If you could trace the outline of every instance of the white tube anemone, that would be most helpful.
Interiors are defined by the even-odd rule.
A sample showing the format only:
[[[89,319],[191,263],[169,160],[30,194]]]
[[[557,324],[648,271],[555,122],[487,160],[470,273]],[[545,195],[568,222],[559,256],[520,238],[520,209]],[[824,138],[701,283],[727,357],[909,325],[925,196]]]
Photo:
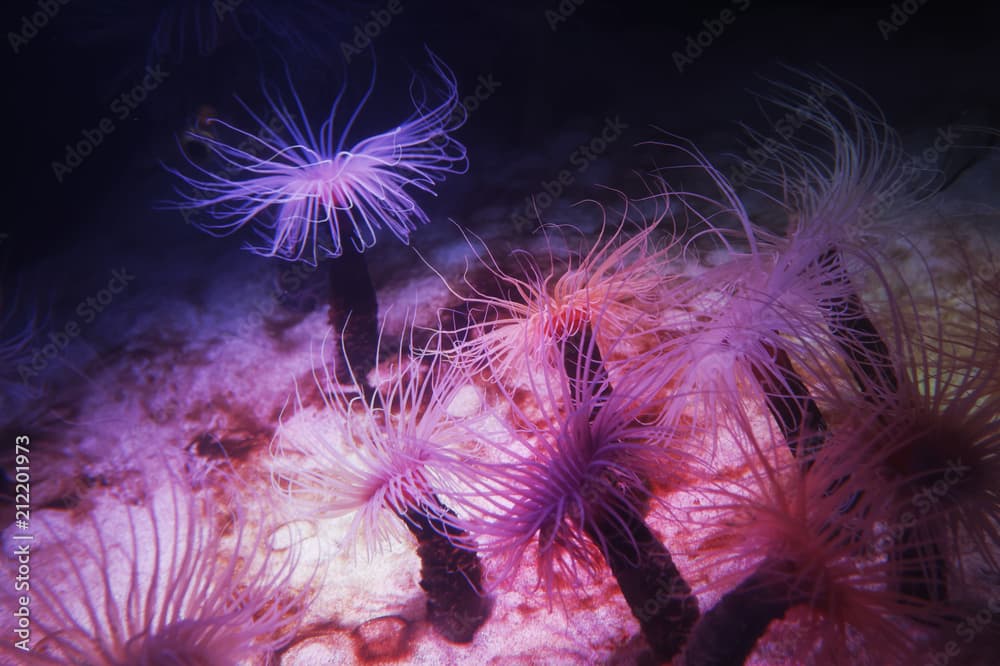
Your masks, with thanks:
[[[268,548],[265,531],[250,529],[247,513],[234,505],[221,515],[171,474],[169,480],[147,496],[143,507],[98,499],[98,506],[81,521],[69,523],[61,515],[33,516],[41,546],[34,558],[30,587],[32,620],[31,653],[14,650],[6,640],[3,647],[28,663],[57,664],[73,663],[100,666],[183,664],[235,665],[256,658],[268,658],[292,638],[308,599],[308,588],[297,593],[290,589],[290,578],[298,562],[297,550],[281,552]]]

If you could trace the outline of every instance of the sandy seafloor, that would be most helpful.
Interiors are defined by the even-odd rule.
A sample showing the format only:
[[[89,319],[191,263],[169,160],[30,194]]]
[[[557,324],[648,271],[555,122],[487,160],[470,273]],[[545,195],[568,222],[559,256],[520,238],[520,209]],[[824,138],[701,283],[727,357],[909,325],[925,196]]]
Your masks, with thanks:
[[[54,304],[41,319],[40,338],[77,318],[73,306],[101,288],[117,269],[136,276],[123,291],[26,386],[17,381],[5,383],[4,446],[18,433],[32,437],[32,516],[68,531],[89,518],[111,534],[129,528],[115,502],[146,502],[148,489],[162,487],[161,454],[181,470],[226,468],[211,442],[223,442],[243,483],[247,514],[260,516],[274,543],[288,536],[276,527],[294,519],[271,492],[271,445],[280,420],[293,429],[298,418],[314,418],[317,401],[297,415],[294,391],[309,393],[321,343],[329,337],[322,268],[294,293],[277,298],[275,280],[290,265],[241,252],[236,238],[215,239],[186,226],[180,215],[149,211],[149,203],[168,192],[169,182],[146,152],[138,151],[120,164],[112,186],[92,197],[86,233],[75,232],[73,247],[55,247],[21,285],[22,293]],[[426,623],[417,556],[406,540],[369,560],[363,552],[336,554],[350,518],[293,523],[303,534],[303,560],[291,586],[304,584],[314,565],[325,579],[280,663],[291,666],[370,663],[457,664],[633,664],[639,652],[638,627],[610,575],[551,608],[537,591],[530,553],[516,580],[495,595],[491,617],[468,646],[441,641]],[[540,238],[511,232],[511,216],[549,175],[563,168],[572,149],[598,132],[607,115],[593,113],[565,119],[541,144],[506,146],[472,115],[467,142],[473,171],[446,184],[440,200],[424,197],[433,222],[414,233],[412,249],[384,236],[370,253],[386,339],[399,338],[405,319],[433,326],[437,309],[455,305],[455,299],[425,260],[448,279],[458,279],[471,250],[455,225],[468,226],[501,256],[516,246],[545,256]],[[985,251],[1000,252],[1000,150],[981,147],[954,158],[963,168],[947,189],[911,212],[905,231],[932,262],[937,280],[961,300],[978,280],[999,280]],[[691,139],[723,170],[741,135],[733,123],[744,120],[747,106],[730,114],[716,106],[709,120],[688,115],[671,127],[655,110],[643,118],[637,105],[627,109],[629,131],[541,216],[546,223],[575,224],[593,237],[595,209],[571,207],[587,195],[615,201],[598,183],[635,192],[634,171],[645,166],[633,147],[639,140],[664,138],[651,122]],[[901,116],[904,145],[922,151],[949,113],[923,107]],[[993,664],[1000,649],[995,633],[987,630],[948,664]],[[672,521],[654,512],[648,520],[685,568],[688,541]],[[794,664],[781,651],[780,625],[748,664]],[[983,239],[973,246],[974,273],[944,248],[950,234]],[[977,107],[979,123],[997,122],[991,97],[940,106],[953,114]],[[746,105],[746,83],[736,75],[718,82],[711,94]],[[14,549],[13,506],[3,503],[4,552]],[[460,410],[483,409],[486,391],[473,383]],[[46,542],[41,539],[32,576],[47,577]],[[767,225],[769,209],[750,196],[750,215]],[[668,498],[673,509],[682,513],[690,499],[682,489]],[[14,576],[15,563],[2,560],[4,584]],[[11,614],[3,608],[3,640],[8,640]],[[153,154],[165,145],[163,135],[150,139]],[[986,134],[970,141],[985,146],[991,139]],[[905,250],[896,255],[906,273]],[[107,233],[92,223],[107,219]]]

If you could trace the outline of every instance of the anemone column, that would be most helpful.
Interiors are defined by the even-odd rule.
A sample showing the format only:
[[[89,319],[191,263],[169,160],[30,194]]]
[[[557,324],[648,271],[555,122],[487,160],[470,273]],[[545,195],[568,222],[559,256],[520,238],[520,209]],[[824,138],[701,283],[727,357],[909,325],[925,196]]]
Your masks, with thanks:
[[[398,514],[418,542],[417,553],[421,560],[421,588],[426,592],[428,620],[440,635],[451,642],[468,643],[472,641],[476,632],[490,615],[490,602],[483,592],[481,562],[467,533],[438,516],[442,514],[456,515],[434,496],[422,502],[420,508],[408,507],[406,512]],[[435,507],[428,507],[426,502],[437,502]]]
[[[791,453],[805,465],[809,465],[823,443],[827,428],[824,418],[804,383],[793,367],[787,352],[779,348],[768,348],[774,360],[773,368],[754,364],[753,372],[761,386],[769,409],[784,437]]]
[[[758,640],[763,636],[772,622],[783,618],[790,609],[805,599],[795,593],[788,586],[789,567],[781,562],[769,562],[764,563],[752,574],[727,594],[700,619],[684,649],[682,661],[684,666],[740,666],[746,662]]]
[[[899,378],[893,365],[889,349],[871,319],[866,315],[860,296],[849,287],[850,281],[839,250],[831,248],[819,258],[819,262],[832,277],[824,285],[840,284],[848,287],[844,296],[824,299],[820,304],[826,316],[831,333],[850,360],[850,371],[865,400],[877,405],[899,392]],[[947,600],[947,568],[939,547],[933,543],[920,543],[915,530],[907,528],[893,545],[889,558],[902,568],[899,589],[900,595],[926,600]],[[933,559],[930,566],[914,565],[914,561],[922,563],[921,555]]]
[[[851,361],[851,371],[860,389],[870,399],[875,400],[870,389],[881,388],[894,393],[898,387],[898,379],[892,366],[888,349],[874,324],[866,314],[860,297],[850,286],[850,280],[838,249],[830,248],[817,261],[831,277],[824,282],[824,286],[841,285],[847,287],[843,295],[822,299],[819,304],[825,315],[831,332],[839,345]]]
[[[341,231],[343,254],[337,259],[329,261],[329,306],[328,317],[330,326],[339,334],[341,343],[334,363],[336,380],[342,384],[350,384],[357,381],[367,397],[373,394],[366,377],[376,366],[379,334],[377,296],[365,255],[353,246],[346,234]]]
[[[604,511],[596,511],[593,519],[584,523],[584,532],[600,549],[657,660],[668,661],[680,652],[699,617],[698,601],[674,563],[667,547],[656,538],[633,502],[623,501],[615,497],[604,497],[592,504],[606,506]],[[610,380],[590,324],[585,322],[578,330],[565,338],[563,349],[564,368],[570,385],[570,396],[576,407],[592,400],[591,421],[605,405],[612,392]],[[645,489],[636,488],[628,490],[631,494],[646,493]]]

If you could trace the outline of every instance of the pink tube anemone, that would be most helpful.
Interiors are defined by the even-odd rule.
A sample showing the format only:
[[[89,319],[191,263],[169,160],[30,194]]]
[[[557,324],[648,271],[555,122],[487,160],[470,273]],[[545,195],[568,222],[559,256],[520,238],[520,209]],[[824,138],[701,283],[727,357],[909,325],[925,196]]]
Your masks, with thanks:
[[[476,447],[448,410],[469,381],[464,373],[446,365],[442,356],[432,356],[429,363],[407,355],[405,343],[391,359],[382,359],[383,372],[389,360],[388,377],[377,396],[361,397],[328,390],[334,384],[326,369],[316,379],[324,394],[325,409],[315,418],[303,417],[282,425],[275,442],[275,483],[296,510],[316,517],[352,516],[345,545],[349,550],[363,543],[371,557],[394,542],[405,541],[405,523],[398,518],[411,510],[434,509],[438,498],[447,501],[470,473],[467,465]],[[445,512],[438,517],[450,524],[452,517]]]
[[[485,370],[507,382],[533,367],[562,368],[561,357],[553,352],[557,341],[600,319],[600,325],[592,325],[601,348],[617,352],[603,355],[609,367],[628,362],[629,357],[641,355],[646,343],[643,338],[655,324],[663,282],[670,281],[666,269],[675,254],[675,231],[665,222],[666,212],[658,212],[649,220],[632,220],[637,208],[622,194],[624,209],[619,223],[609,222],[607,209],[597,203],[602,218],[597,238],[583,240],[582,233],[573,228],[548,225],[542,227],[547,255],[542,261],[525,251],[514,250],[515,267],[504,266],[481,239],[466,237],[482,245],[477,250],[479,267],[496,284],[489,286],[474,283],[467,268],[464,283],[450,288],[470,314],[471,322],[462,329],[442,332],[463,341],[448,355],[473,373]],[[657,205],[667,206],[666,196],[658,196]]]
[[[474,543],[460,525],[451,500],[469,485],[473,447],[452,409],[468,379],[456,368],[445,366],[441,355],[432,355],[429,363],[406,355],[406,344],[401,344],[387,380],[373,397],[348,399],[338,392],[326,397],[325,419],[283,427],[278,439],[275,482],[295,511],[321,517],[352,516],[343,547],[352,552],[363,541],[370,557],[394,541],[405,540],[404,532],[410,532],[421,560],[421,587],[427,594],[427,619],[442,637],[456,643],[469,643],[490,612],[490,602],[481,589],[482,570]],[[328,374],[320,384],[322,392],[331,383]]]
[[[30,584],[32,631],[29,654],[4,642],[3,648],[26,663],[52,664],[81,663],[106,666],[126,664],[236,664],[252,658],[270,658],[293,637],[310,595],[309,585],[296,593],[290,583],[299,559],[295,550],[279,552],[268,547],[266,531],[251,529],[248,515],[237,506],[230,506],[227,516],[218,515],[207,500],[198,497],[171,473],[169,479],[147,495],[144,507],[99,501],[100,523],[94,512],[71,526],[53,516],[34,515],[41,546],[32,544],[33,575]],[[226,518],[226,529],[220,532],[219,518]]]

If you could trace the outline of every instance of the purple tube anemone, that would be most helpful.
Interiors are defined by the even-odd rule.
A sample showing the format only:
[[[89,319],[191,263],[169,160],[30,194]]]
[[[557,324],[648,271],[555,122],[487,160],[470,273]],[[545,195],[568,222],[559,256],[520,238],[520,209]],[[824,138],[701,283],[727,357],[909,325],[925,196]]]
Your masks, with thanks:
[[[291,589],[292,577],[299,561],[296,550],[280,552],[267,546],[267,531],[251,529],[248,516],[234,504],[226,514],[213,511],[213,503],[194,495],[184,482],[172,475],[168,481],[147,493],[143,506],[131,506],[103,497],[95,498],[100,510],[75,523],[57,514],[35,513],[36,541],[30,544],[32,571],[30,586],[31,633],[26,642],[29,653],[5,640],[0,653],[17,655],[18,663],[116,665],[123,664],[234,664],[271,657],[293,637],[310,594],[308,584],[301,593]],[[9,550],[25,543],[13,540],[6,543]],[[227,521],[224,530],[219,528],[219,519]]]
[[[645,516],[652,498],[647,485],[651,479],[662,478],[664,465],[685,463],[672,447],[676,432],[659,422],[659,374],[638,367],[622,374],[614,390],[602,362],[595,335],[588,331],[549,343],[565,358],[565,368],[541,368],[527,376],[534,402],[526,406],[502,382],[496,385],[511,416],[496,422],[503,427],[479,435],[486,445],[486,457],[475,464],[483,468],[472,475],[476,489],[463,509],[474,518],[463,524],[481,542],[484,551],[496,557],[505,576],[513,574],[530,546],[537,541],[540,582],[551,600],[556,595],[558,578],[580,584],[583,572],[595,573],[600,556],[616,550],[635,561],[638,547],[635,543],[612,543],[602,525],[624,526],[630,516]],[[523,344],[535,346],[536,340],[526,333]],[[594,325],[600,326],[600,313],[595,313]]]
[[[187,187],[177,189],[182,199],[167,204],[168,208],[201,210],[212,220],[200,226],[218,237],[232,233],[253,222],[263,243],[246,247],[257,254],[316,264],[320,256],[340,257],[348,239],[358,252],[375,245],[378,230],[387,229],[405,244],[418,225],[429,222],[426,214],[412,196],[413,189],[433,193],[432,187],[451,173],[463,173],[467,166],[465,147],[449,135],[466,120],[453,73],[431,53],[432,66],[440,85],[438,102],[429,102],[429,90],[413,85],[410,92],[416,111],[397,127],[349,145],[352,127],[374,87],[375,69],[367,92],[341,125],[338,115],[347,89],[343,85],[319,131],[314,130],[300,97],[292,88],[289,100],[265,84],[262,91],[270,107],[261,115],[239,101],[257,124],[257,130],[244,130],[218,118],[207,121],[215,136],[198,135],[214,158],[215,170],[189,160],[194,176],[169,168]]]

